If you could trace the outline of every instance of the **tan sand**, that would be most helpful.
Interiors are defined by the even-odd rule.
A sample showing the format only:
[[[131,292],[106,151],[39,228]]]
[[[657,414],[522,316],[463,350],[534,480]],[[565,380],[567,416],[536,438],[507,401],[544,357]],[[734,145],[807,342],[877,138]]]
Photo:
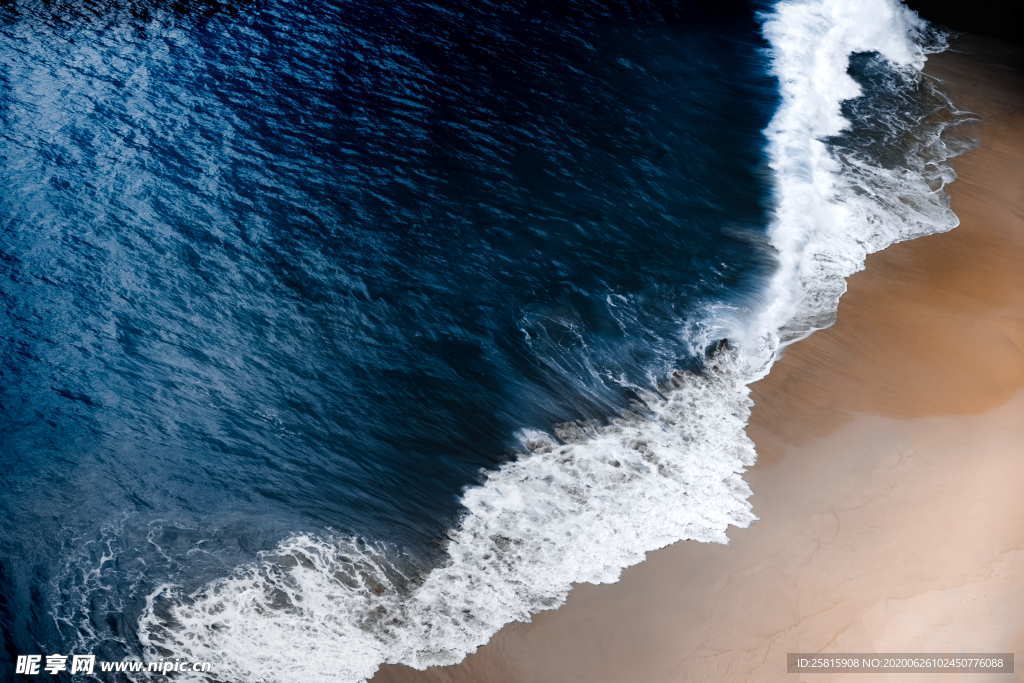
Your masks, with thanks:
[[[729,546],[682,543],[652,554],[646,562],[626,571],[618,585],[576,587],[563,609],[538,615],[531,624],[510,625],[462,665],[421,673],[397,667],[384,668],[374,681],[464,681],[496,683],[743,681],[1010,681],[1018,675],[801,675],[785,673],[787,651],[1016,651],[1024,671],[1024,108],[1024,82],[987,43],[964,41],[969,53],[934,56],[928,71],[945,81],[957,104],[982,115],[981,147],[956,164],[961,178],[950,190],[962,226],[953,232],[898,245],[869,259],[866,271],[852,278],[835,326],[791,347],[766,380],[757,385],[751,430],[761,457],[748,476],[759,521],[749,529],[731,530]]]

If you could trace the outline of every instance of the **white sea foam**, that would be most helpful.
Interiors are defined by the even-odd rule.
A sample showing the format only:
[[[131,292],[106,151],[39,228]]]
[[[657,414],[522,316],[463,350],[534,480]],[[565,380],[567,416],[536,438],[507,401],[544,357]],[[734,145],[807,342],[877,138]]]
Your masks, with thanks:
[[[831,323],[848,276],[863,268],[865,256],[895,242],[956,227],[958,220],[937,190],[952,178],[949,168],[940,164],[956,152],[945,147],[942,124],[925,131],[900,168],[886,169],[861,159],[837,159],[824,140],[842,132],[850,125],[841,110],[842,102],[860,96],[860,85],[847,73],[851,54],[877,51],[910,81],[918,79],[928,51],[941,47],[925,23],[899,0],[797,0],[781,2],[763,28],[772,49],[774,71],[780,82],[782,104],[766,132],[776,189],[776,211],[769,237],[778,253],[779,267],[766,292],[760,315],[750,323],[752,336],[767,335],[772,350]],[[906,200],[905,207],[892,199]]]
[[[574,582],[615,582],[623,568],[641,561],[649,551],[683,539],[725,543],[728,526],[746,526],[754,519],[742,473],[756,457],[745,428],[751,405],[747,384],[765,374],[782,346],[830,322],[849,275],[863,267],[864,256],[895,241],[954,227],[956,220],[938,189],[952,176],[941,162],[955,151],[945,147],[939,126],[915,139],[901,166],[885,168],[857,155],[835,153],[823,139],[845,130],[841,102],[859,95],[857,83],[846,74],[851,53],[878,51],[910,82],[916,82],[925,59],[925,25],[895,0],[807,0],[781,2],[764,24],[781,87],[781,106],[766,132],[775,179],[776,207],[770,238],[778,252],[779,269],[768,285],[757,317],[715,317],[696,333],[702,343],[726,334],[736,345],[715,357],[704,374],[679,374],[607,425],[522,433],[523,452],[463,495],[465,515],[450,535],[441,563],[421,578],[407,577],[388,548],[346,538],[294,536],[250,565],[189,595],[167,585],[151,594],[139,634],[149,657],[177,656],[217,662],[217,677],[227,681],[358,681],[370,677],[382,663],[403,663],[417,668],[456,662],[489,639],[502,625],[560,605]]]
[[[586,434],[563,434],[561,443],[547,434],[523,434],[527,452],[491,473],[483,484],[464,493],[465,518],[451,533],[445,561],[410,592],[394,579],[388,551],[342,538],[294,537],[259,562],[191,596],[167,596],[161,589],[152,599],[173,602],[169,620],[155,601],[140,629],[149,647],[158,646],[193,658],[218,662],[218,672],[228,680],[295,680],[297,666],[301,680],[360,680],[371,675],[381,662],[402,662],[416,667],[455,662],[483,643],[504,624],[559,605],[573,582],[608,582],[616,580],[622,568],[640,562],[646,552],[683,538],[726,543],[725,530],[729,524],[745,526],[753,519],[740,471],[754,461],[753,447],[743,432],[750,404],[740,377],[723,367],[705,377],[691,377],[674,385],[666,396],[648,395],[638,412]]]

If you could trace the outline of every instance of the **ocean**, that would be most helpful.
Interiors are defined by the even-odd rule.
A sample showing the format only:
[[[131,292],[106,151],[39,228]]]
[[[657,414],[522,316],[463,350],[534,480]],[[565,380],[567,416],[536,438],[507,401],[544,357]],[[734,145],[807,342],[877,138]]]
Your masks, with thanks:
[[[361,681],[386,662],[422,667],[459,661],[504,625],[560,605],[574,582],[610,582],[650,551],[680,540],[727,542],[727,529],[755,521],[742,473],[757,457],[744,429],[751,405],[748,385],[765,374],[786,345],[830,324],[846,281],[870,253],[891,243],[956,227],[941,187],[954,178],[947,161],[968,145],[952,129],[967,119],[921,71],[927,53],[944,49],[944,37],[894,0],[793,0],[715,3],[714,10],[684,2],[357,2],[353,0],[101,0],[0,3],[0,301],[0,627],[4,677],[21,653],[92,653],[101,660],[181,658],[211,662],[215,681]]]

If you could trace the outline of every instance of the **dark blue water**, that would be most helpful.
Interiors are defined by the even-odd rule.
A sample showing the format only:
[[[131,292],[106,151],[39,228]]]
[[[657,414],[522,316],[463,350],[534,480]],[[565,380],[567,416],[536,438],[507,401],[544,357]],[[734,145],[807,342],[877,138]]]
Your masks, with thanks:
[[[720,2],[713,11],[666,3],[568,3],[555,9],[510,2],[379,3],[282,0],[242,2],[97,2],[0,3],[0,618],[5,654],[65,650],[89,630],[112,657],[131,647],[133,624],[146,591],[172,574],[186,584],[207,581],[293,531],[331,529],[395,544],[425,563],[459,513],[459,492],[515,453],[517,430],[582,419],[603,420],[674,369],[700,364],[686,329],[716,304],[741,305],[772,266],[763,243],[770,195],[761,136],[776,103],[752,5]],[[105,566],[103,585],[84,599],[89,567]]]

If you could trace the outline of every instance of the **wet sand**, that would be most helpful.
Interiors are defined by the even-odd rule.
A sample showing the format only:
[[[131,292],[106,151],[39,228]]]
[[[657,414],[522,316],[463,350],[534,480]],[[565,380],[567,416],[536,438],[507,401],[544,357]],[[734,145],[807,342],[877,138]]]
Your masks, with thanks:
[[[897,245],[870,258],[866,270],[852,277],[835,326],[791,347],[767,378],[754,387],[756,405],[750,428],[761,458],[747,475],[759,520],[748,529],[731,529],[729,546],[684,542],[651,554],[646,562],[627,570],[618,584],[577,586],[562,609],[537,615],[532,623],[510,625],[461,665],[422,672],[388,666],[373,680],[511,683],[739,681],[1011,681],[1020,675],[787,675],[786,652],[945,651],[1016,651],[1024,670],[1024,128],[1024,72],[1006,66],[1022,54],[986,41],[963,39],[954,52],[932,57],[928,68],[960,107],[980,114],[980,147],[957,161],[958,180],[949,190],[962,226],[951,232]]]

